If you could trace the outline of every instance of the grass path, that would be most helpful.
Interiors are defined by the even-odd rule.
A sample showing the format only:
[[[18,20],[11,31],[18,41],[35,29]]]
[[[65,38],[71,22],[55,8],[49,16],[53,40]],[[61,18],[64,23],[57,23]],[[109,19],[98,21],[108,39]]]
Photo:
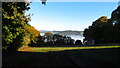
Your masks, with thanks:
[[[22,47],[17,50],[19,51],[32,52],[49,52],[58,51],[71,50],[84,49],[96,49],[109,48],[120,48],[120,46],[116,45],[117,46],[95,46],[81,47]]]

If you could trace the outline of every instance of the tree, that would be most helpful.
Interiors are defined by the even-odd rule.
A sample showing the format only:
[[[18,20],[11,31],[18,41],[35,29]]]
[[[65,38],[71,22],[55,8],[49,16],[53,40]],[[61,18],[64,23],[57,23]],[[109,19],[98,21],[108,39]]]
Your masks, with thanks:
[[[82,44],[81,40],[76,40],[75,45],[82,45]]]
[[[108,20],[106,16],[103,16],[99,18],[99,19],[93,22],[93,24],[84,30],[84,34],[83,34],[85,38],[84,41],[84,42],[88,41],[86,42],[91,43],[91,41],[95,41],[95,43],[120,43],[120,6],[118,6],[118,8],[112,12],[110,20],[109,18]]]
[[[89,27],[89,28],[84,30],[84,34],[83,34],[85,38],[85,41],[86,39],[88,43],[89,41],[89,44],[93,43],[94,40],[96,44],[97,43],[101,43],[105,42],[106,38],[105,40],[106,35],[106,31],[109,31],[110,29],[111,23],[108,23],[109,19],[105,16],[103,16],[98,19],[99,20],[94,21],[92,25],[90,26]]]
[[[114,40],[113,41],[117,43],[120,43],[120,6],[118,6],[117,9],[114,10],[111,15],[111,20],[114,25],[113,26],[113,30],[112,28],[113,35],[112,36]]]
[[[52,32],[46,32],[45,35],[47,36],[52,35]]]
[[[2,13],[3,11],[2,18],[2,22],[3,20],[2,25],[2,38],[3,46],[2,44],[3,48],[2,46],[3,51],[9,51],[9,52],[13,50],[14,51],[15,51],[21,46],[25,44],[28,45],[26,44],[30,44],[31,38],[29,37],[33,36],[31,37],[37,36],[37,32],[36,34],[37,30],[35,33],[30,31],[29,29],[29,31],[25,28],[31,28],[29,27],[34,28],[32,27],[27,23],[32,20],[30,18],[31,15],[29,14],[30,15],[25,15],[25,11],[30,9],[30,6],[29,8],[27,3],[27,6],[25,2],[3,2],[2,5]],[[29,34],[30,33],[32,34]]]

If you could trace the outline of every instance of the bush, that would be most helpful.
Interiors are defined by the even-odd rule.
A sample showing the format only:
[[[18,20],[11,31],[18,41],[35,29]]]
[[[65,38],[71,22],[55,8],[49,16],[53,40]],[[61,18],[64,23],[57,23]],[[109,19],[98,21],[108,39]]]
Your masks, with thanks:
[[[82,40],[76,40],[75,45],[83,45],[81,41]]]

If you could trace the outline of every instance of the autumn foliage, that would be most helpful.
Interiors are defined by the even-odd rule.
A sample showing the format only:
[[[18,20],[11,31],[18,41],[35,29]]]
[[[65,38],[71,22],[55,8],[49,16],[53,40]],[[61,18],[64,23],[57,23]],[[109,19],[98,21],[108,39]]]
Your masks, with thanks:
[[[30,34],[31,32],[32,37],[36,37],[40,36],[40,31],[37,30],[32,26],[28,27],[26,27],[26,29]]]
[[[46,32],[45,35],[49,35],[48,36],[53,34],[51,33],[53,32]]]
[[[30,21],[31,21],[31,14],[26,15],[25,13],[26,9],[27,11],[31,8],[27,6],[25,2],[3,2],[2,5],[2,44],[3,42],[2,46],[2,50],[4,51],[8,51],[9,52],[13,50],[13,51],[17,51],[18,48],[24,46],[24,45],[28,45],[32,42],[34,42],[35,43],[40,35],[40,32],[35,29],[34,27],[27,23]]]
[[[26,33],[27,31],[30,36],[31,41],[35,43],[36,43],[36,40],[37,42],[39,35],[40,37],[40,31],[36,30],[33,26],[28,26],[24,29],[26,29]]]

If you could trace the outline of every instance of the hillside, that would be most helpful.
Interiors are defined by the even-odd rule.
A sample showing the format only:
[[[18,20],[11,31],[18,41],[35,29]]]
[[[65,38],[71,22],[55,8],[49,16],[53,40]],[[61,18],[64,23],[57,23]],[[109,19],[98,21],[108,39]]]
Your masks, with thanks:
[[[64,35],[83,35],[83,31],[61,31],[57,34]]]
[[[83,35],[83,31],[74,31],[70,30],[64,31],[50,31],[44,30],[40,30],[41,33],[52,32],[54,34],[67,35]]]

